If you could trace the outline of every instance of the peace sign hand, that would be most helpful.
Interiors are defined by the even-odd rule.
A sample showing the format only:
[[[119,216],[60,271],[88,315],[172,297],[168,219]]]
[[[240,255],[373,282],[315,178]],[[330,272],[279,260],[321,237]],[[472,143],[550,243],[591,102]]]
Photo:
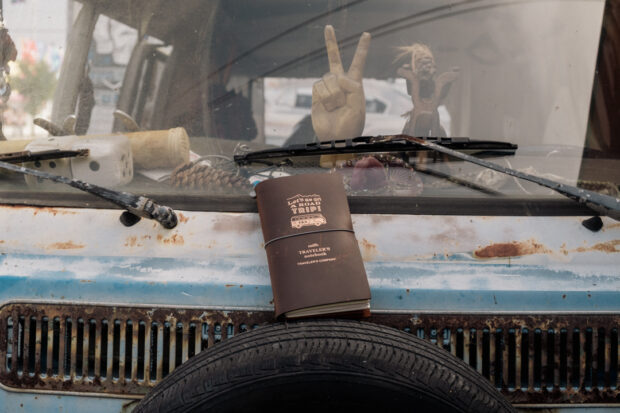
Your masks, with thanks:
[[[328,24],[325,28],[325,39],[330,71],[313,85],[312,98],[312,122],[315,133],[320,140],[345,139],[360,136],[363,130],[365,121],[365,100],[362,83],[363,73],[371,37],[369,33],[364,32],[361,36],[351,64],[347,73],[344,73],[334,29]]]

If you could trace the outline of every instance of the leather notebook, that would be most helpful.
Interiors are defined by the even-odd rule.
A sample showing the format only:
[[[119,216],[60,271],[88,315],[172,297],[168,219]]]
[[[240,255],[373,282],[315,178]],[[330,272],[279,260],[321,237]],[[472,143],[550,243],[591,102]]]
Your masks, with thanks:
[[[358,244],[354,233],[347,199],[341,176],[337,174],[320,173],[299,175],[267,180],[256,185],[257,200],[274,297],[276,317],[283,315],[288,318],[319,316],[347,313],[369,316],[370,291]]]

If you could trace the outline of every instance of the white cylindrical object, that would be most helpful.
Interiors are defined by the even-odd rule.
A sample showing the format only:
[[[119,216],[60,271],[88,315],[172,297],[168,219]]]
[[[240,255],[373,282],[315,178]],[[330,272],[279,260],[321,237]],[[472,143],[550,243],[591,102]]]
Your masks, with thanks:
[[[72,150],[89,149],[89,156],[81,158],[77,157],[71,159],[71,169],[74,178],[93,184],[108,187],[114,187],[129,184],[133,178],[133,160],[131,147],[129,139],[125,136],[121,135],[116,135],[103,138],[82,138],[73,143]]]
[[[74,142],[78,139],[76,136],[61,136],[57,137],[49,137],[32,140],[24,149],[34,153],[43,151],[54,150],[71,150]],[[71,163],[70,158],[62,158],[31,162],[27,162],[23,164],[26,167],[56,175],[72,178]],[[25,175],[25,179],[27,184],[32,187],[39,187],[43,186],[47,187],[57,185],[51,181],[29,175]]]

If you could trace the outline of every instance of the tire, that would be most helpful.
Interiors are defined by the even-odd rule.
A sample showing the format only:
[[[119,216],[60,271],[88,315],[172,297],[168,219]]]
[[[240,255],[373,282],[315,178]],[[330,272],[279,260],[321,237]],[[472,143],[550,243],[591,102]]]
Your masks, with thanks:
[[[261,411],[297,413],[302,411],[323,412],[365,412],[369,411],[412,412],[515,412],[513,408],[489,382],[466,364],[445,351],[410,334],[384,326],[363,322],[340,320],[318,320],[274,324],[241,334],[202,352],[179,367],[152,390],[135,409],[134,413],[155,412],[231,412]]]

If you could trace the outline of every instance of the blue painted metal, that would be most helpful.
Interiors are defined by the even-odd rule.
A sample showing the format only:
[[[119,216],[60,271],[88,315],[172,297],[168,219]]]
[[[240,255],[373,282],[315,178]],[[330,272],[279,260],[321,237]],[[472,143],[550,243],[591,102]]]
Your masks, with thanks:
[[[79,412],[100,413],[129,413],[135,402],[130,399],[125,399],[109,397],[81,396],[46,394],[35,394],[8,392],[0,388],[0,413],[17,413],[22,412],[27,413],[31,412],[44,413]],[[617,413],[619,408],[611,406],[573,406],[568,407],[544,408],[545,413]],[[516,410],[521,413],[527,413],[540,410],[542,406],[523,407]]]
[[[18,392],[8,392],[0,388],[0,413],[28,413],[32,412],[45,413],[78,412],[101,413],[122,413],[124,405],[131,403],[130,399],[88,396],[90,397],[70,395],[42,394],[38,394]]]
[[[17,299],[75,301],[110,303],[183,305],[230,308],[251,308],[270,309],[272,297],[267,266],[238,260],[233,264],[228,260],[204,261],[191,259],[128,257],[85,257],[54,255],[9,254],[0,257],[0,302]],[[373,298],[371,305],[374,310],[391,311],[544,312],[555,311],[578,312],[620,312],[620,277],[609,274],[594,273],[586,276],[566,268],[556,270],[537,265],[495,265],[471,263],[452,265],[432,261],[411,263],[372,262],[366,265]],[[158,280],[158,274],[165,274],[164,280]],[[220,276],[223,272],[228,275],[224,280]]]

